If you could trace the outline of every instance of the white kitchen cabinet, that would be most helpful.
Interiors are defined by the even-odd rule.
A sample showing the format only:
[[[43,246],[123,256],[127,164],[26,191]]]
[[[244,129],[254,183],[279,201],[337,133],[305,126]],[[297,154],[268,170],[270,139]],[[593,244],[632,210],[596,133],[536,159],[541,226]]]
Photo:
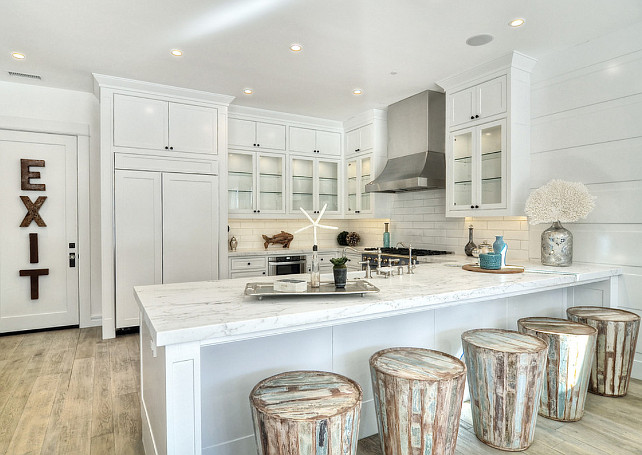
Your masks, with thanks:
[[[314,153],[326,156],[341,156],[341,135],[336,132],[324,131],[307,128],[289,126],[289,152]]]
[[[365,192],[365,185],[373,180],[372,170],[372,165],[373,159],[371,154],[361,155],[346,160],[346,186],[345,190],[346,196],[346,210],[347,214],[368,214],[372,213],[372,201],[374,194]]]
[[[351,130],[346,133],[346,155],[355,154],[371,150],[374,146],[375,138],[374,129],[374,125],[371,123],[361,127]]]
[[[285,150],[286,138],[286,127],[282,124],[276,124],[236,118],[230,118],[228,121],[228,145],[233,148]]]
[[[458,91],[448,96],[448,117],[451,127],[482,122],[496,115],[505,113],[507,108],[507,103],[506,76],[504,75]]]
[[[211,175],[187,174],[141,171],[115,170],[115,200],[114,215],[115,227],[116,327],[121,328],[139,325],[138,307],[133,295],[133,286],[177,282],[210,280],[218,278],[218,177]]]
[[[310,213],[319,213],[323,206],[327,204],[326,214],[340,214],[339,183],[339,161],[315,158],[297,157],[291,157],[290,164],[290,186],[289,190],[290,198],[290,213],[298,212],[300,206]]]
[[[114,94],[113,147],[181,152],[213,154],[217,154],[217,110],[213,108],[120,94]]]
[[[240,256],[234,256],[229,259],[229,270],[230,278],[249,277],[259,277],[267,275],[267,257],[247,256],[248,257]]]
[[[498,59],[438,82],[446,91],[447,116],[446,121],[446,217],[493,216],[524,216],[524,205],[530,191],[530,75],[536,60],[517,52],[513,52]]]
[[[332,273],[333,267],[333,263],[329,260],[332,258],[338,257],[341,255],[337,252],[328,252],[318,253],[319,267],[320,273]],[[310,254],[306,256],[306,268],[308,273],[311,272],[312,255]]]
[[[242,152],[234,152],[228,153],[228,209],[230,214],[285,214],[285,156],[277,154]]]
[[[463,211],[467,213],[477,210],[502,209],[506,208],[507,177],[506,172],[506,137],[505,119],[469,128],[455,131],[449,134],[448,138],[450,143],[446,156],[448,173],[453,174],[447,176],[448,180],[454,183],[446,189],[450,193],[448,199],[451,203],[448,208],[452,212]]]

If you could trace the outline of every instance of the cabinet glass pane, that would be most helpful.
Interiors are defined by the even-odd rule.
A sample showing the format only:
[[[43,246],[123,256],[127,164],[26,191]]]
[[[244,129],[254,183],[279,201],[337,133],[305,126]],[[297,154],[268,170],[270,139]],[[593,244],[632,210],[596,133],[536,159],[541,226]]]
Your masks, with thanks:
[[[292,161],[292,210],[298,210],[300,206],[309,211],[314,209],[313,199],[314,191],[314,186],[313,182],[314,176],[314,164],[313,160],[294,159]]]
[[[470,206],[472,202],[472,143],[473,137],[472,132],[466,132],[454,136],[452,148],[453,152],[453,169],[454,191],[453,197],[454,205],[461,205]]]
[[[371,170],[371,158],[363,158],[361,161],[361,183],[360,187],[361,201],[360,211],[366,211],[370,210],[371,194],[365,192],[365,185],[372,181]]]
[[[346,175],[347,173],[347,212],[353,212],[356,210],[357,192],[357,160],[351,160],[347,162]]]
[[[332,162],[318,161],[319,183],[319,209],[322,209],[323,205],[327,203],[327,211],[338,211],[338,163]]]
[[[283,166],[282,157],[265,156],[261,155],[259,158],[259,210],[279,211],[283,210]]]
[[[502,182],[502,138],[501,125],[481,129],[481,190],[482,204],[494,204],[502,202],[501,192]]]
[[[248,154],[242,154],[230,153],[228,156],[228,202],[230,210],[252,210],[253,204],[253,156]]]

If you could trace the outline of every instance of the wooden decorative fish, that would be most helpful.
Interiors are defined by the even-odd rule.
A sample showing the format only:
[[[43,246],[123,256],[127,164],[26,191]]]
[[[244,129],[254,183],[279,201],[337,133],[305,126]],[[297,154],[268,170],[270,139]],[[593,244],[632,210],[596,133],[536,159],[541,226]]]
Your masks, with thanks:
[[[290,244],[294,237],[293,235],[282,230],[281,232],[271,237],[265,235],[261,235],[265,241],[264,246],[266,250],[270,244],[282,244],[284,248],[289,248]]]

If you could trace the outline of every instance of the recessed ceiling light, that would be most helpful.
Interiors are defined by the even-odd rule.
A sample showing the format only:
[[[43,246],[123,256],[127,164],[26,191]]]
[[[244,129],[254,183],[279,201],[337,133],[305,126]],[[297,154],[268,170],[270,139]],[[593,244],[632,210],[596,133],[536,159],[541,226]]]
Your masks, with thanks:
[[[508,25],[512,27],[518,27],[524,24],[525,22],[526,21],[522,18],[517,18],[511,21],[510,21]]]
[[[253,94],[253,90],[249,88],[247,88],[243,90],[243,93],[247,95],[249,95]]]
[[[481,35],[476,35],[471,37],[466,40],[466,44],[470,45],[471,46],[481,46],[489,43],[495,38],[491,35],[487,34],[479,34]]]
[[[25,55],[19,52],[12,52],[11,54],[14,59],[21,60],[25,59],[26,57]]]
[[[291,44],[290,49],[290,50],[294,52],[298,52],[302,51],[302,45],[294,43],[295,44]]]
[[[355,89],[351,92],[355,95],[361,95],[363,93],[362,89]]]
[[[183,54],[183,52],[181,50],[177,49],[172,49],[171,52],[172,55],[178,57],[182,56]]]

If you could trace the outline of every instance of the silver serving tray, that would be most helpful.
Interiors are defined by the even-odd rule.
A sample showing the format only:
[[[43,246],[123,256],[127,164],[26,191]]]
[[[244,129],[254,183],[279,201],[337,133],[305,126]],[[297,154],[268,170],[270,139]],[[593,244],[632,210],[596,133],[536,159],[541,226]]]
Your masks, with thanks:
[[[341,295],[348,295],[361,294],[361,296],[367,293],[374,293],[379,292],[378,288],[367,281],[363,280],[347,281],[345,288],[336,288],[333,282],[321,282],[319,288],[312,288],[308,282],[306,292],[289,292],[275,291],[273,282],[263,282],[247,283],[245,289],[245,295],[258,297],[261,301],[263,297],[290,296]]]

